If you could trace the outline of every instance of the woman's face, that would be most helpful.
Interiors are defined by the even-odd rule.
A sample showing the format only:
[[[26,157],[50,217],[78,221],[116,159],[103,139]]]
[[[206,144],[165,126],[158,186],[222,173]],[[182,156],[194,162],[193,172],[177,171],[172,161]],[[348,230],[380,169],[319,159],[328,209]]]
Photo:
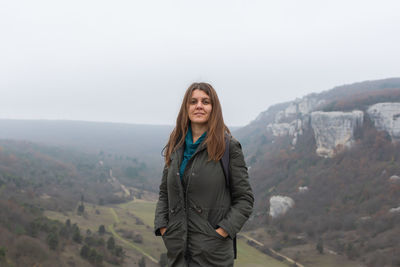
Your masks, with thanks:
[[[192,92],[192,96],[189,100],[189,105],[188,112],[189,118],[192,124],[197,124],[202,125],[207,124],[208,121],[212,110],[212,106],[210,97],[203,91],[198,89],[196,89]]]

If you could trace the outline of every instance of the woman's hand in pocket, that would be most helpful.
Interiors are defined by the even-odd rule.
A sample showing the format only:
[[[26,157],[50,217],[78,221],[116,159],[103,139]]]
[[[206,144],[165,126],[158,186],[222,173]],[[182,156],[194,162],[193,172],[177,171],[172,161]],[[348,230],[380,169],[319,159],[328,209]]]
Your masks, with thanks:
[[[225,238],[229,235],[228,234],[223,228],[220,227],[215,230],[219,235],[220,235]]]
[[[161,229],[160,227],[160,232],[162,236],[163,236],[166,230],[166,227],[162,227]]]

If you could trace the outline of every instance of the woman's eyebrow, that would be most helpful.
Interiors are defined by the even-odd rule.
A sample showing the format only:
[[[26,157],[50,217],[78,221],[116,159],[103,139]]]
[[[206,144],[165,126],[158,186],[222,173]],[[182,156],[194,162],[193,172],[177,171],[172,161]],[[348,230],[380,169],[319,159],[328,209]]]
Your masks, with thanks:
[[[191,100],[197,100],[198,98],[202,100],[209,99],[211,98],[207,96],[208,97],[197,97],[199,98],[192,97]]]

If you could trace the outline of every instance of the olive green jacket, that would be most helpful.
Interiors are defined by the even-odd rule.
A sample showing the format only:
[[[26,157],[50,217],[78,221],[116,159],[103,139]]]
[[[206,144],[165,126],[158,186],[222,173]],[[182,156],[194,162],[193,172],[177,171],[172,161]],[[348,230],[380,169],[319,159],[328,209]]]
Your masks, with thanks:
[[[171,163],[169,167],[164,167],[157,206],[155,214],[155,235],[161,235],[159,228],[166,227],[166,231],[162,237],[166,246],[169,266],[233,266],[233,247],[232,240],[240,230],[251,214],[254,200],[252,190],[249,183],[248,174],[240,144],[237,140],[232,138],[230,142],[230,162],[229,166],[231,175],[230,188],[227,187],[221,162],[209,160],[206,145],[202,142],[188,163],[181,181],[179,171],[183,153],[183,146],[171,155]],[[225,239],[214,230],[221,226],[230,236]]]

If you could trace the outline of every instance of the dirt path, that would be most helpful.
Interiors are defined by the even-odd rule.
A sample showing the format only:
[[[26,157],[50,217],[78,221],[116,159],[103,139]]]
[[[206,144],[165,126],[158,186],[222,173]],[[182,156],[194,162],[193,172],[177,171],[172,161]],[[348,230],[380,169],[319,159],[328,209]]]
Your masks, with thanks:
[[[113,176],[112,171],[112,169],[110,169],[109,172],[110,177],[110,181],[114,182],[115,184],[119,185],[119,188],[120,186],[122,192],[123,192],[125,196],[129,197],[131,195],[129,190],[128,190],[126,186],[121,183],[120,182],[117,178]]]
[[[270,251],[276,255],[281,257],[288,261],[289,262],[293,264],[297,264],[297,266],[301,267],[305,267],[305,266],[284,255],[270,248]],[[264,246],[264,244],[249,236],[245,234],[239,233],[241,234],[237,234],[241,236],[242,236],[251,241],[255,243],[260,246]]]
[[[125,239],[116,232],[113,224],[112,224],[108,226],[108,230],[112,233],[113,236],[121,241],[125,244],[141,253],[142,255],[146,257],[153,262],[157,264],[160,263],[156,259],[147,253],[141,248],[135,244]],[[118,216],[114,209],[111,206],[110,210],[110,214],[111,213],[114,219],[115,223],[119,223],[120,221]]]

